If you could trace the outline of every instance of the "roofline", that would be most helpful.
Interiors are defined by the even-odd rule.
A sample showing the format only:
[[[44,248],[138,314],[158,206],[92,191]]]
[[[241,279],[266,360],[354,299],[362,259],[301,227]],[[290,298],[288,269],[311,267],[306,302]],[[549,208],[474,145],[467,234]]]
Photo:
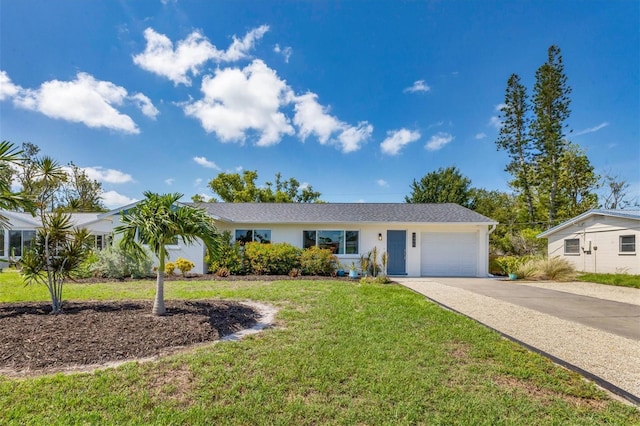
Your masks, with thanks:
[[[621,218],[625,219],[634,220],[640,220],[640,216],[635,217],[624,213],[624,211],[618,210],[591,209],[579,215],[541,233],[537,235],[537,238],[545,238],[552,234],[591,216],[597,215]]]
[[[368,221],[285,221],[281,222],[265,221],[235,221],[224,218],[211,215],[215,220],[231,224],[268,224],[281,225],[294,224],[298,225],[313,224],[354,224],[377,225],[383,224],[406,225],[426,224],[433,225],[477,225],[486,226],[499,224],[500,223],[495,221],[485,222],[406,222],[384,221],[374,221],[376,222]]]

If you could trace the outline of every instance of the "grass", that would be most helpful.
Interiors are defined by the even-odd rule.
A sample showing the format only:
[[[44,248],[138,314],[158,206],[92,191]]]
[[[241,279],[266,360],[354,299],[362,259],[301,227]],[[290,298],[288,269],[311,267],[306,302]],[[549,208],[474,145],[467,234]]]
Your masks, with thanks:
[[[361,284],[332,281],[220,282],[177,281],[166,283],[166,298],[218,298],[261,301],[279,307],[276,327],[240,341],[219,343],[144,364],[128,363],[120,367],[89,373],[18,379],[0,378],[0,424],[315,424],[466,424],[483,425],[518,424],[640,424],[640,413],[634,408],[614,400],[580,376],[562,368],[462,316],[443,309],[399,285]],[[130,283],[70,284],[65,287],[65,299],[127,299],[152,298],[154,281]],[[0,274],[0,302],[49,299],[43,288],[22,286],[15,274]]]
[[[577,280],[586,282],[590,282],[618,286],[640,288],[640,275],[633,275],[621,273],[614,274],[592,273],[581,273],[577,276]]]

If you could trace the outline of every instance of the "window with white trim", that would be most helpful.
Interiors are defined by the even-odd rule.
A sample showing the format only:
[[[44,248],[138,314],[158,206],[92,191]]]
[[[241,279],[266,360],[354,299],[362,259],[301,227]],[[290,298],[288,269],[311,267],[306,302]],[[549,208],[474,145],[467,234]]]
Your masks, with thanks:
[[[328,249],[335,254],[359,254],[359,231],[347,230],[303,230],[303,248],[309,248],[313,246],[317,246],[324,249]]]
[[[619,250],[620,254],[632,254],[636,252],[636,242],[635,235],[623,235],[619,237]]]
[[[580,239],[565,239],[564,242],[564,254],[574,255],[576,254],[580,254]]]
[[[236,241],[243,245],[248,242],[259,242],[265,244],[271,243],[271,230],[265,229],[237,229],[235,232],[235,241]]]

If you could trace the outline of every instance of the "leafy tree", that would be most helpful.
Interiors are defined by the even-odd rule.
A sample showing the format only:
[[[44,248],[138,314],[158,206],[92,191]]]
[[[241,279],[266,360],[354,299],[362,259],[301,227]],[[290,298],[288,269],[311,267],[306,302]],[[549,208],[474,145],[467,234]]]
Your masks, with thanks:
[[[568,219],[584,212],[592,208],[598,208],[598,198],[595,192],[598,186],[599,176],[594,173],[594,168],[591,164],[584,150],[577,145],[567,141],[565,150],[560,160],[559,183],[559,190],[561,193],[557,204],[559,214],[561,219]]]
[[[526,87],[522,84],[518,75],[512,74],[507,83],[504,106],[501,110],[502,114],[502,126],[496,144],[498,149],[507,151],[511,160],[505,169],[515,178],[509,183],[524,199],[527,209],[529,222],[534,222],[534,188],[535,184],[534,169],[532,160],[533,156],[533,145],[528,133],[529,120],[528,113],[530,108],[527,101]]]
[[[531,135],[534,145],[538,151],[535,157],[539,194],[546,198],[547,214],[547,222],[550,227],[555,224],[558,207],[558,196],[560,189],[560,177],[561,163],[566,147],[564,136],[565,121],[569,118],[570,112],[569,108],[571,88],[568,86],[560,50],[557,46],[551,45],[548,50],[548,60],[537,70],[533,98],[533,109],[535,116],[531,124]]]
[[[90,179],[85,171],[70,161],[69,165],[68,176],[62,187],[62,195],[59,208],[65,211],[86,212],[107,211],[101,199],[102,187],[98,181]]]
[[[455,203],[467,207],[472,207],[472,192],[470,187],[471,181],[466,177],[454,166],[444,168],[440,168],[436,171],[428,173],[418,181],[414,180],[411,186],[411,194],[405,197],[405,202],[410,203]]]
[[[121,219],[121,224],[114,229],[115,234],[122,234],[121,246],[126,250],[130,249],[142,255],[144,250],[140,242],[144,242],[158,258],[158,264],[156,294],[152,312],[155,315],[164,315],[166,311],[164,300],[164,278],[165,260],[168,256],[166,246],[179,237],[186,244],[193,244],[198,238],[202,240],[210,252],[216,252],[220,245],[220,239],[211,217],[202,209],[177,203],[183,194],[176,193],[159,195],[148,191],[144,193],[145,198],[134,207],[123,213]]]
[[[42,215],[43,226],[38,230],[35,240],[30,248],[22,255],[22,273],[27,284],[36,283],[43,283],[49,291],[52,305],[52,314],[60,313],[62,306],[62,295],[63,285],[66,280],[75,276],[83,262],[90,252],[90,233],[85,229],[74,229],[71,223],[71,215],[60,212]]]
[[[257,171],[244,171],[242,175],[235,173],[220,173],[212,180],[207,184],[210,188],[222,201],[231,203],[250,202],[303,203],[318,202],[321,194],[313,189],[310,185],[302,185],[294,178],[283,180],[281,174],[277,172],[275,183],[270,182],[266,182],[265,187],[260,188],[255,184],[258,177]]]

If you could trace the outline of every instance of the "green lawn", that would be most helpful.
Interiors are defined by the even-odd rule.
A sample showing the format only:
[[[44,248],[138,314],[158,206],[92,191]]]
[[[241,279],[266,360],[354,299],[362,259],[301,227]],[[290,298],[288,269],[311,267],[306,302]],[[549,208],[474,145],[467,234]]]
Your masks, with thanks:
[[[378,425],[449,424],[472,425],[528,424],[546,425],[640,424],[640,413],[633,407],[617,402],[575,373],[566,370],[462,316],[452,313],[397,285],[361,284],[339,281],[214,282],[167,282],[166,298],[217,298],[258,301],[278,306],[277,326],[241,341],[213,344],[193,351],[140,365],[129,363],[117,368],[90,373],[22,379],[0,378],[0,424],[212,424],[275,425],[359,424]],[[65,299],[123,299],[152,298],[154,282],[87,284],[70,284],[65,287]],[[44,288],[24,287],[16,281],[16,274],[0,273],[0,302],[48,299]]]
[[[636,288],[640,288],[640,275],[618,274],[587,273],[582,273],[576,278],[580,281],[597,283],[609,285],[629,287]]]

